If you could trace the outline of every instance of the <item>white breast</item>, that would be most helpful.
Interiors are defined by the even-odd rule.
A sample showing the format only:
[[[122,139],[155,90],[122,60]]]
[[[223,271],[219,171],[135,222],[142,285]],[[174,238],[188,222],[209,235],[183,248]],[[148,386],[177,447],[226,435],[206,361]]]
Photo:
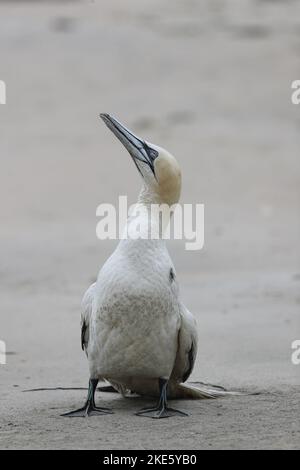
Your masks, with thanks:
[[[91,372],[92,376],[113,378],[130,377],[169,377],[173,368],[178,345],[177,340],[180,321],[180,308],[178,297],[176,281],[170,279],[170,268],[174,269],[164,243],[160,241],[135,240],[122,242],[100,271],[97,282],[91,319],[90,338],[88,354]]]

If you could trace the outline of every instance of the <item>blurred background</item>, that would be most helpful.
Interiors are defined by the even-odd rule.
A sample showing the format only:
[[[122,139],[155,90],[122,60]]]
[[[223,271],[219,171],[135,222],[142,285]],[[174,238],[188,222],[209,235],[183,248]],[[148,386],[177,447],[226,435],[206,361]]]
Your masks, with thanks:
[[[193,379],[209,381],[230,387],[277,391],[287,390],[296,403],[293,390],[300,382],[300,368],[291,364],[291,341],[300,338],[300,158],[300,107],[291,103],[291,82],[300,78],[300,3],[295,0],[220,0],[38,1],[0,1],[0,79],[7,83],[7,105],[0,105],[0,252],[0,339],[5,340],[9,352],[7,366],[0,366],[0,411],[8,419],[25,396],[29,423],[33,407],[47,407],[47,395],[18,395],[23,388],[62,386],[86,386],[88,367],[80,348],[79,318],[81,296],[118,242],[96,240],[96,208],[101,202],[117,203],[119,195],[127,195],[133,204],[141,186],[140,178],[128,155],[100,121],[98,112],[109,112],[117,117],[141,137],[169,149],[177,158],[182,168],[183,182],[182,203],[205,203],[205,249],[197,252],[184,251],[184,242],[175,241],[168,244],[176,267],[184,301],[198,319],[200,347]],[[65,407],[70,405],[70,395],[50,396]],[[3,446],[10,446],[17,435],[11,431],[3,436]],[[29,445],[25,438],[23,433],[19,446]],[[43,441],[44,432],[41,427],[39,437]]]

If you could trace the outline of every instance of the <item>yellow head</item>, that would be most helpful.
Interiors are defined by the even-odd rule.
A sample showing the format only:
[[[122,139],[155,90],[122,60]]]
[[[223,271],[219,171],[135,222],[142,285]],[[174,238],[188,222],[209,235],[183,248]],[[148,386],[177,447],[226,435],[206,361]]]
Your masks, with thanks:
[[[181,173],[180,168],[175,158],[166,150],[156,145],[147,142],[136,136],[124,126],[114,118],[107,114],[101,114],[100,116],[115,135],[123,144],[130,154],[138,170],[143,178],[144,185],[140,195],[140,201],[143,202],[173,205],[179,201],[181,189]]]

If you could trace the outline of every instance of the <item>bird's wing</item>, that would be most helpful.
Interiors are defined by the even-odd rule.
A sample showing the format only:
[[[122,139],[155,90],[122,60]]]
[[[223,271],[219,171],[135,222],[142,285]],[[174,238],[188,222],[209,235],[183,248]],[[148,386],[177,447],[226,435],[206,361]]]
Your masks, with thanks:
[[[92,307],[94,295],[95,285],[97,283],[93,283],[86,291],[82,300],[81,307],[81,348],[87,352],[89,337],[89,331],[90,319],[92,311]]]
[[[178,338],[178,348],[174,366],[171,377],[171,381],[181,382],[185,382],[190,375],[193,369],[197,352],[197,336],[196,321],[194,317],[183,304],[181,310],[181,323]]]
[[[180,382],[185,382],[192,372],[196,357],[197,351],[197,331],[195,318],[182,304],[181,313],[181,324],[178,337],[178,348],[175,363],[168,387],[168,397],[176,399],[180,398],[187,399],[210,399],[225,396],[237,395],[242,394],[239,392],[227,391],[221,387],[198,382],[192,385],[190,384],[183,384]]]

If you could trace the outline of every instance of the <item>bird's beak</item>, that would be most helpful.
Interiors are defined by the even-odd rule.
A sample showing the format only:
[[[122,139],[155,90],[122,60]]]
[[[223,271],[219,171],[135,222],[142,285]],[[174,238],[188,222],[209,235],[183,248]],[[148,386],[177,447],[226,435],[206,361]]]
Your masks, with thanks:
[[[133,159],[140,173],[142,174],[141,170],[139,166],[139,162],[142,162],[149,166],[155,177],[154,166],[154,161],[158,154],[157,150],[149,146],[146,142],[135,135],[118,121],[110,115],[105,113],[101,113],[100,116],[107,126],[121,142],[125,147],[128,151]]]

